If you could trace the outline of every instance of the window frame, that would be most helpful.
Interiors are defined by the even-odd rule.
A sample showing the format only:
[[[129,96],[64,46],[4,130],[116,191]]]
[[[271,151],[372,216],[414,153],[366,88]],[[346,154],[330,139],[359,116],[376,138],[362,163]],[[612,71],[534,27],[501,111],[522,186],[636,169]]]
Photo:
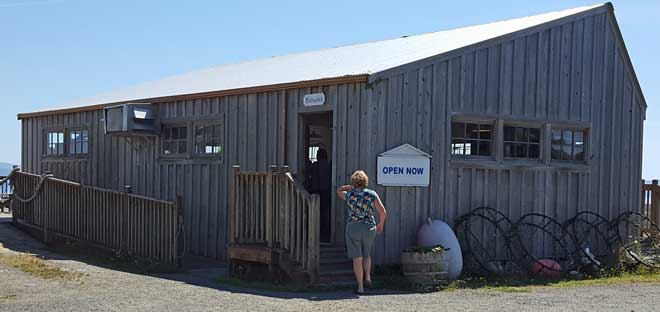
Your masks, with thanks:
[[[91,136],[88,127],[82,126],[77,126],[71,127],[66,128],[65,135],[66,146],[65,147],[67,157],[74,158],[87,158],[90,153],[91,147]],[[87,132],[87,153],[71,153],[70,149],[71,139],[71,133],[75,131],[83,131]],[[82,140],[81,143],[85,143]]]
[[[225,137],[226,129],[225,125],[224,118],[212,120],[192,122],[191,128],[192,128],[191,134],[192,138],[191,140],[192,146],[190,153],[193,158],[204,159],[214,159],[222,161],[224,160],[224,153],[226,152],[225,145]],[[221,153],[197,153],[195,149],[197,148],[196,133],[197,127],[208,127],[210,126],[219,126],[222,132],[220,137],[218,137],[220,141]],[[206,138],[204,135],[204,140]]]
[[[542,167],[552,167],[571,170],[587,170],[590,163],[591,135],[591,124],[587,122],[573,122],[523,118],[517,119],[506,116],[496,115],[476,116],[460,113],[453,113],[448,119],[447,132],[446,136],[447,140],[446,146],[450,166],[472,168],[476,167],[491,168]],[[453,122],[476,123],[493,123],[493,136],[491,148],[492,156],[452,155],[452,126]],[[539,159],[504,157],[504,125],[517,127],[536,128],[540,129],[539,148]],[[553,160],[551,153],[552,142],[551,138],[552,130],[584,131],[584,160]]]
[[[503,161],[507,162],[532,163],[541,163],[544,161],[545,141],[545,125],[540,123],[535,123],[520,121],[501,120],[500,124],[502,136],[501,139],[495,143],[498,144],[501,155],[499,155]],[[504,127],[508,127],[507,126],[511,127],[522,128],[529,128],[539,129],[539,158],[527,158],[511,157],[505,156],[505,146],[507,142],[509,143],[514,142],[514,144],[519,143],[523,143],[525,142],[511,141],[506,141],[504,138]],[[536,144],[528,142],[524,144],[530,145],[528,144]]]
[[[452,118],[450,122],[448,127],[449,147],[449,155],[450,159],[461,160],[495,160],[497,152],[495,148],[495,143],[498,137],[497,120],[488,118],[484,119],[476,117],[471,118]],[[452,131],[454,121],[467,124],[477,124],[481,125],[485,124],[490,125],[492,129],[491,138],[490,143],[491,141],[490,155],[476,155],[454,154],[451,152],[453,151],[452,142],[454,138]]]
[[[58,159],[67,157],[67,132],[65,127],[54,127],[52,128],[48,128],[44,129],[43,135],[44,141],[44,149],[43,158]],[[48,154],[50,142],[49,141],[49,137],[51,133],[62,133],[63,137],[63,142],[60,144],[63,144],[62,150],[61,154]],[[58,142],[54,144],[59,144]]]
[[[174,122],[172,123],[162,123],[161,126],[160,132],[158,136],[158,152],[159,158],[168,159],[186,159],[190,158],[191,152],[191,127],[189,122]],[[186,130],[186,153],[175,153],[165,154],[163,151],[164,140],[163,135],[165,128],[180,128],[185,126]]]
[[[46,127],[43,131],[43,145],[44,151],[41,158],[48,159],[88,159],[91,152],[92,142],[92,136],[88,126],[84,125],[71,125],[67,126]],[[74,131],[86,131],[88,135],[87,143],[88,147],[87,153],[72,154],[70,150],[70,134]],[[48,145],[49,147],[48,136],[51,133],[63,133],[64,137],[63,144],[63,154],[48,154]]]
[[[591,141],[590,134],[590,127],[584,127],[572,125],[551,124],[549,128],[549,132],[548,139],[549,140],[548,147],[549,150],[548,155],[548,160],[550,163],[567,164],[589,164],[590,156],[589,158],[591,145],[590,142]],[[566,131],[579,132],[583,132],[583,140],[584,144],[583,151],[583,160],[578,160],[570,159],[572,160],[556,159],[552,158],[552,130]],[[572,146],[575,144],[573,141]]]

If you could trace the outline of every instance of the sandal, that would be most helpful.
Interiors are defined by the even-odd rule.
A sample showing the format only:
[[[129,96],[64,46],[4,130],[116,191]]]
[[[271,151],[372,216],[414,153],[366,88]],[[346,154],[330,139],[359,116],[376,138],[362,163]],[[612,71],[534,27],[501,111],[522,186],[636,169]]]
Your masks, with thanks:
[[[364,285],[365,289],[368,288],[368,289],[372,289],[373,287],[373,282],[371,281],[364,281]]]

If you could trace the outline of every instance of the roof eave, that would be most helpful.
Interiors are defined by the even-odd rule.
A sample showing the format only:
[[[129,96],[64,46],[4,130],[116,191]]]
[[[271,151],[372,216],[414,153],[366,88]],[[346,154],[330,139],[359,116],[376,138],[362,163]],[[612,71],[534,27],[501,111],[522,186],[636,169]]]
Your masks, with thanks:
[[[30,118],[70,113],[84,112],[98,110],[108,106],[113,105],[131,102],[143,102],[152,103],[172,101],[236,95],[260,92],[280,91],[288,89],[312,87],[315,86],[337,84],[367,82],[369,74],[360,74],[358,75],[349,75],[331,78],[323,78],[319,79],[285,83],[257,86],[241,88],[213,91],[197,93],[174,95],[150,98],[134,99],[116,102],[97,103],[85,106],[40,111],[25,113],[19,113],[16,118],[19,120]]]

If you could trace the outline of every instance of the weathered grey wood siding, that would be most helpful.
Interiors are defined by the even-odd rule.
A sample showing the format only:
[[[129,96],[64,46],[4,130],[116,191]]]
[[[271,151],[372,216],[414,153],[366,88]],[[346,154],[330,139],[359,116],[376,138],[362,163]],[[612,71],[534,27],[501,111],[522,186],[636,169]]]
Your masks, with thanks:
[[[390,214],[384,235],[378,236],[375,257],[376,263],[397,263],[402,249],[414,244],[417,230],[427,217],[440,218],[452,224],[458,216],[478,206],[495,207],[514,219],[527,212],[543,213],[562,221],[580,211],[590,209],[610,219],[625,210],[636,209],[640,206],[642,137],[645,106],[629,68],[610,12],[603,10],[582,14],[560,23],[553,23],[373,75],[369,83],[352,83],[192,100],[158,103],[163,123],[221,119],[225,123],[224,157],[222,161],[192,159],[168,160],[159,158],[159,140],[129,139],[104,135],[99,111],[23,119],[22,128],[22,162],[24,170],[35,173],[50,170],[59,177],[97,186],[120,190],[131,184],[135,193],[171,200],[179,193],[184,196],[187,245],[193,254],[225,259],[231,166],[238,163],[245,170],[266,170],[270,164],[288,165],[295,174],[301,164],[299,147],[301,114],[322,111],[334,111],[333,149],[334,186],[349,183],[353,170],[364,169],[375,178],[377,155],[400,144],[409,143],[432,155],[431,187],[380,187],[373,180],[371,185],[381,196]],[[508,163],[465,163],[450,160],[450,120],[455,114],[547,122],[573,122],[587,125],[590,129],[588,140],[589,165],[581,167],[546,165],[512,165]],[[90,153],[87,159],[44,159],[44,129],[65,125],[86,125],[90,130]],[[343,202],[335,201],[335,241],[344,242],[345,208]],[[326,105],[310,108],[302,105],[304,94],[325,92]]]
[[[34,173],[52,172],[58,177],[90,185],[119,190],[130,184],[134,193],[173,201],[178,193],[183,195],[187,247],[194,254],[224,259],[227,240],[231,166],[236,164],[240,165],[242,170],[266,171],[270,165],[282,165],[290,163],[292,172],[297,172],[298,113],[304,112],[333,110],[338,100],[341,106],[348,103],[346,90],[364,90],[364,84],[344,84],[191,100],[157,103],[162,124],[174,124],[213,121],[224,121],[225,128],[223,160],[190,158],[186,159],[163,159],[160,154],[160,140],[156,138],[128,138],[104,135],[102,111],[62,114],[24,119],[22,123],[23,130],[22,158],[23,170]],[[84,126],[90,132],[90,148],[88,158],[45,158],[45,130]],[[327,96],[326,105],[306,109],[302,104],[302,98],[307,93],[324,92]],[[291,140],[286,152],[282,142]],[[282,155],[287,155],[287,163]]]
[[[360,137],[359,148],[370,148],[370,163],[349,162],[347,172],[361,166],[374,175],[376,154],[404,143],[410,143],[432,155],[432,179],[430,188],[394,187],[375,187],[389,210],[387,230],[377,239],[376,262],[398,262],[401,250],[415,243],[417,229],[428,216],[445,220],[452,225],[457,217],[479,206],[495,207],[515,221],[524,213],[536,212],[545,214],[563,221],[580,211],[590,210],[612,219],[621,212],[640,208],[642,132],[645,109],[642,97],[633,85],[633,73],[628,71],[613,25],[613,16],[606,11],[558,24],[541,27],[536,31],[459,51],[448,57],[405,65],[375,79],[369,91],[372,102],[361,107],[370,137]],[[589,164],[581,167],[555,165],[515,165],[505,162],[459,162],[450,160],[450,121],[456,114],[471,116],[488,116],[512,121],[573,122],[589,126]]]

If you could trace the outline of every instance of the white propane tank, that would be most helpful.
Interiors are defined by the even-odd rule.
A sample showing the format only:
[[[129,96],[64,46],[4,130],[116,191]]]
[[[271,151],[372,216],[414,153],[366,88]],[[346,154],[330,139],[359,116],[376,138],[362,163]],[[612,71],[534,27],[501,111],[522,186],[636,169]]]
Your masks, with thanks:
[[[460,276],[463,266],[462,251],[458,240],[454,232],[448,224],[440,220],[433,220],[429,217],[427,222],[421,226],[418,232],[417,241],[419,247],[429,247],[439,245],[449,249],[448,254],[448,260],[449,264],[448,269],[448,278],[451,280],[455,280]]]

